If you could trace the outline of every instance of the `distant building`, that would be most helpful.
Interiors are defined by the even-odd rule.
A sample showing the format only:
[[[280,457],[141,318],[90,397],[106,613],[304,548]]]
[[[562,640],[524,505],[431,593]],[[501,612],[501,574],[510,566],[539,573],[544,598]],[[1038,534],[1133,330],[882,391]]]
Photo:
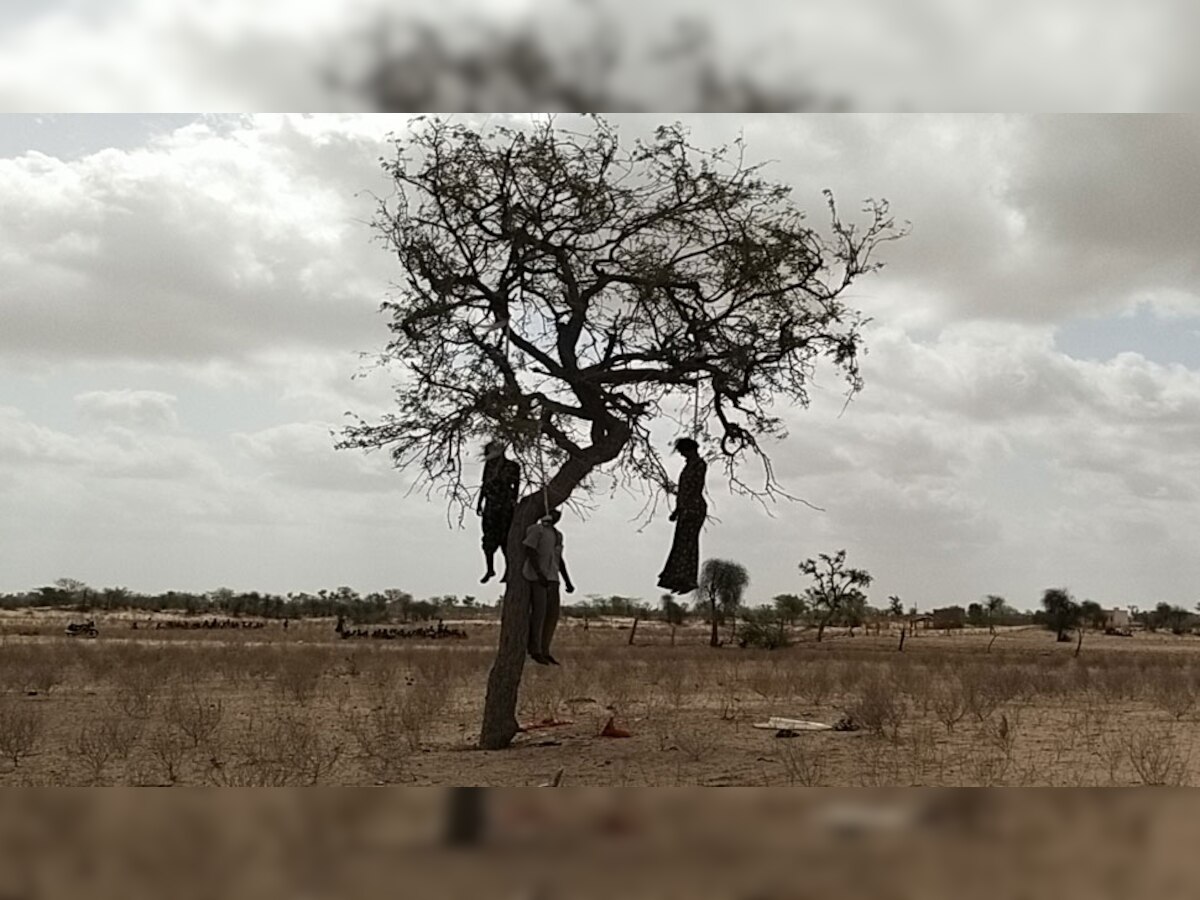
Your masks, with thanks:
[[[1106,630],[1125,631],[1131,630],[1132,622],[1131,616],[1128,610],[1122,609],[1113,609],[1105,611],[1105,620],[1104,625]]]

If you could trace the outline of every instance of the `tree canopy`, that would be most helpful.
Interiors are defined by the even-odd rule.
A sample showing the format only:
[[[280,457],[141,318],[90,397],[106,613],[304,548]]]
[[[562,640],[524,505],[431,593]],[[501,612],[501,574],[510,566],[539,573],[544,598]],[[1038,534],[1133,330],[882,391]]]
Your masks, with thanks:
[[[706,151],[693,146],[684,127],[664,124],[647,140],[623,147],[616,129],[602,118],[583,119],[581,130],[568,130],[549,118],[526,125],[502,124],[478,128],[441,119],[422,119],[382,163],[396,186],[395,196],[381,199],[373,226],[403,270],[403,278],[383,307],[392,336],[377,362],[397,375],[396,411],[373,423],[360,419],[344,430],[340,447],[389,448],[396,465],[418,471],[424,484],[445,490],[462,511],[470,505],[463,464],[475,442],[493,437],[506,439],[531,473],[558,470],[560,502],[600,466],[617,459],[613,479],[661,490],[671,485],[649,424],[667,417],[687,431],[693,425],[720,450],[733,485],[746,489],[737,467],[751,453],[767,466],[761,494],[778,490],[760,439],[785,433],[774,407],[807,405],[809,381],[823,357],[858,391],[862,317],[839,299],[855,278],[879,268],[876,249],[905,232],[892,221],[886,201],[866,201],[864,224],[844,222],[830,193],[824,196],[829,219],[821,232],[790,201],[790,188],[764,179],[761,166],[746,164],[741,143]],[[557,469],[569,458],[585,464],[570,473]]]

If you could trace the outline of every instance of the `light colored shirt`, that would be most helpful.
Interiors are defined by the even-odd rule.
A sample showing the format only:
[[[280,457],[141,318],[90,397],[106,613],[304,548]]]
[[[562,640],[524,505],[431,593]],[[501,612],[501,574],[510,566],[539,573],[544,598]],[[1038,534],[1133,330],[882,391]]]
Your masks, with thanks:
[[[539,522],[529,527],[522,545],[535,549],[539,566],[546,580],[557,583],[559,579],[559,572],[563,549],[563,535],[551,525],[544,525]],[[538,576],[530,561],[526,559],[521,572],[528,581],[538,581]]]

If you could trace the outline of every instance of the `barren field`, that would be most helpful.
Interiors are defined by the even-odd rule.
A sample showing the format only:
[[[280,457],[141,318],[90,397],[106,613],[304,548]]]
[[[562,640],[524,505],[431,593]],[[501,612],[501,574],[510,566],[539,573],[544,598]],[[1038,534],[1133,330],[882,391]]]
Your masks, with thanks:
[[[1041,629],[1002,631],[993,644],[987,632],[918,633],[897,653],[898,632],[866,636],[829,633],[820,645],[803,632],[791,648],[771,652],[707,647],[705,626],[678,629],[674,647],[664,626],[642,623],[631,647],[626,623],[565,623],[554,649],[562,668],[526,667],[520,721],[531,726],[504,752],[474,750],[496,625],[482,622],[448,623],[467,630],[467,640],[339,640],[331,621],[271,622],[259,629],[159,630],[147,616],[101,615],[96,638],[65,636],[66,616],[30,610],[0,617],[0,783],[7,785],[537,785],[561,773],[567,786],[900,786],[1192,784],[1200,773],[1198,705],[1200,640],[1144,633],[1126,638],[1088,634],[1079,655]],[[832,724],[848,718],[856,730],[803,732],[790,737],[752,727],[775,715]],[[609,719],[629,737],[600,736]]]

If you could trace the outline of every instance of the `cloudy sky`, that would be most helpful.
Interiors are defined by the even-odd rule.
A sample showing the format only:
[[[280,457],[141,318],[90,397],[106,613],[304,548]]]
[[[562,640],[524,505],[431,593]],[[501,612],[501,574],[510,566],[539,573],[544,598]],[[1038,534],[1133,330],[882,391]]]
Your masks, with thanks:
[[[790,413],[791,435],[772,450],[784,486],[825,511],[787,503],[767,513],[710,482],[717,523],[704,532],[703,554],[741,560],[752,574],[752,600],[803,589],[798,560],[840,548],[874,575],[873,603],[895,593],[924,608],[1000,593],[1021,608],[1036,606],[1042,588],[1061,585],[1104,604],[1196,603],[1200,596],[1200,289],[1199,117],[981,116],[681,117],[705,145],[744,135],[751,153],[816,213],[825,186],[847,203],[883,195],[914,228],[910,239],[887,247],[888,270],[855,286],[851,301],[870,316],[865,391],[847,408],[833,372],[822,372],[811,409]],[[402,116],[256,116],[0,116],[0,591],[23,591],[65,577],[141,591],[235,589],[281,592],[339,586],[495,596],[477,585],[481,564],[476,531],[448,526],[445,507],[413,495],[384,457],[331,449],[346,410],[372,415],[388,409],[389,385],[377,376],[353,377],[388,335],[377,309],[397,271],[365,223],[384,184],[377,163],[388,131],[404,132]],[[568,557],[581,593],[620,593],[652,599],[672,526],[661,520],[636,533],[637,501],[618,498],[585,520],[566,519]],[[630,138],[664,118],[615,117]]]
[[[736,4],[711,0],[397,0],[78,0],[8,0],[0,6],[0,108],[12,111],[109,111],[313,109],[494,110],[576,108],[542,84],[516,84],[496,48],[529,49],[512,43],[513,36],[533,38],[549,66],[540,79],[601,87],[611,100],[602,109],[757,109],[761,107],[705,105],[696,88],[702,67],[727,78],[748,78],[761,88],[795,97],[788,109],[822,110],[835,100],[857,110],[1165,111],[1198,108],[1200,64],[1193,48],[1200,12],[1190,0],[1007,0],[1003,4],[962,0],[740,0]],[[380,58],[405,58],[401,82],[437,81],[435,89],[406,88],[398,95],[365,87]],[[483,62],[484,88],[457,83],[449,59],[464,53]],[[590,66],[601,44],[618,64],[609,77]],[[432,27],[437,49],[421,25]]]

